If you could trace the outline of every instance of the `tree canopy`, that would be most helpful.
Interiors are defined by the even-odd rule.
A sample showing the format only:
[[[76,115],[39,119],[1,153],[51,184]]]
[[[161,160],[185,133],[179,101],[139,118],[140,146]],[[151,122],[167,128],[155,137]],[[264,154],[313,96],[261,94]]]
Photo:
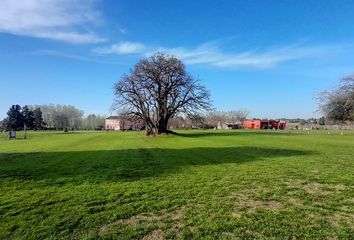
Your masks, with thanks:
[[[23,128],[23,122],[24,118],[22,114],[22,109],[20,105],[12,105],[8,111],[7,114],[7,118],[4,119],[4,121],[5,129],[10,130],[19,130]]]
[[[33,124],[33,129],[36,130],[40,130],[44,128],[45,124],[44,120],[43,122],[42,112],[40,108],[38,107],[34,109],[33,112],[34,119]]]
[[[37,105],[31,106],[33,110],[34,108],[40,108],[42,113],[41,117],[46,124],[49,129],[54,129],[58,130],[67,129],[78,129],[82,128],[82,123],[83,111],[78,109],[72,105],[48,104],[50,105],[45,104],[43,105]]]
[[[322,111],[325,115],[327,119],[341,122],[348,121],[354,121],[354,73],[352,75],[345,77],[341,80],[340,84],[337,88],[330,90],[324,91],[320,93],[319,98],[320,107]]]

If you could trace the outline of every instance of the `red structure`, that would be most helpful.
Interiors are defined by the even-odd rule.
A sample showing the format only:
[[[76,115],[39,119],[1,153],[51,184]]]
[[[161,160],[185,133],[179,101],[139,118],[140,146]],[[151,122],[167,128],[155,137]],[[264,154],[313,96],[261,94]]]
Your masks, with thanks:
[[[243,123],[243,128],[256,129],[285,129],[286,125],[286,122],[282,121],[272,120],[244,120]]]

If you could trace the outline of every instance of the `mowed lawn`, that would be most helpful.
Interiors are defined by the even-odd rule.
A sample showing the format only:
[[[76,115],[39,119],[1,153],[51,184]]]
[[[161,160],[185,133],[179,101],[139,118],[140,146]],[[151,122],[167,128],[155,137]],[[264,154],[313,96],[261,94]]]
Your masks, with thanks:
[[[272,131],[241,131],[183,131],[177,136],[146,137],[143,132],[119,132],[29,133],[29,139],[6,140],[3,132],[0,137],[0,239],[219,239],[253,239],[257,238],[304,239],[354,239],[354,132],[345,131],[343,136],[336,132],[329,134],[325,132],[295,133]]]

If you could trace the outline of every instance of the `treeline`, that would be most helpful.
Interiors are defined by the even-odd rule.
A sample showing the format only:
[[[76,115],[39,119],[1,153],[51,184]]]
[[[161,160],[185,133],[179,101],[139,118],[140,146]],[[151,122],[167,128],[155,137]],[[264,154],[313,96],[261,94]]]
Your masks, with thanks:
[[[215,129],[224,129],[237,128],[241,128],[243,119],[244,121],[249,115],[250,111],[243,109],[239,110],[221,111],[213,111],[202,113],[204,114],[183,117],[181,116],[172,118],[169,122],[169,127],[173,129],[188,129],[192,128]]]
[[[38,108],[36,108],[32,110],[27,105],[22,108],[21,106],[17,105],[12,105],[8,111],[7,113],[7,117],[2,121],[3,126],[5,130],[18,130],[25,129],[23,130],[30,129],[39,130],[43,129],[44,125],[42,114],[41,110]]]
[[[2,122],[4,130],[20,130],[24,129],[39,130],[62,130],[66,131],[73,130],[100,130],[104,128],[105,117],[100,115],[90,114],[86,117],[84,117],[84,112],[70,105],[48,104],[50,105],[27,105],[23,107],[16,105],[11,106],[7,113],[7,117]]]
[[[295,123],[300,125],[315,124],[324,125],[329,124],[333,124],[333,121],[331,121],[325,118],[326,117],[321,117],[319,118],[311,118],[307,119],[297,118],[292,119],[286,118],[282,118],[278,120],[289,122],[287,123]]]

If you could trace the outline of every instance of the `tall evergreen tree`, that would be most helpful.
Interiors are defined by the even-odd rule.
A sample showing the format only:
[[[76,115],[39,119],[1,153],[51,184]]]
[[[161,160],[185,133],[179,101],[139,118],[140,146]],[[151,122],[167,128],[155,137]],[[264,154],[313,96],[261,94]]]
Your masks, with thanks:
[[[7,113],[8,117],[5,119],[4,120],[5,129],[8,130],[20,130],[23,126],[23,116],[21,111],[21,107],[18,105],[12,105],[8,111]]]
[[[23,128],[25,132],[24,137],[26,140],[27,136],[27,129],[32,129],[34,124],[34,116],[33,112],[29,109],[27,105],[26,105],[22,108],[22,112],[23,122]]]
[[[39,130],[43,129],[45,124],[43,120],[42,113],[41,109],[39,108],[35,108],[33,111],[34,120],[33,125],[33,129],[35,130]]]

